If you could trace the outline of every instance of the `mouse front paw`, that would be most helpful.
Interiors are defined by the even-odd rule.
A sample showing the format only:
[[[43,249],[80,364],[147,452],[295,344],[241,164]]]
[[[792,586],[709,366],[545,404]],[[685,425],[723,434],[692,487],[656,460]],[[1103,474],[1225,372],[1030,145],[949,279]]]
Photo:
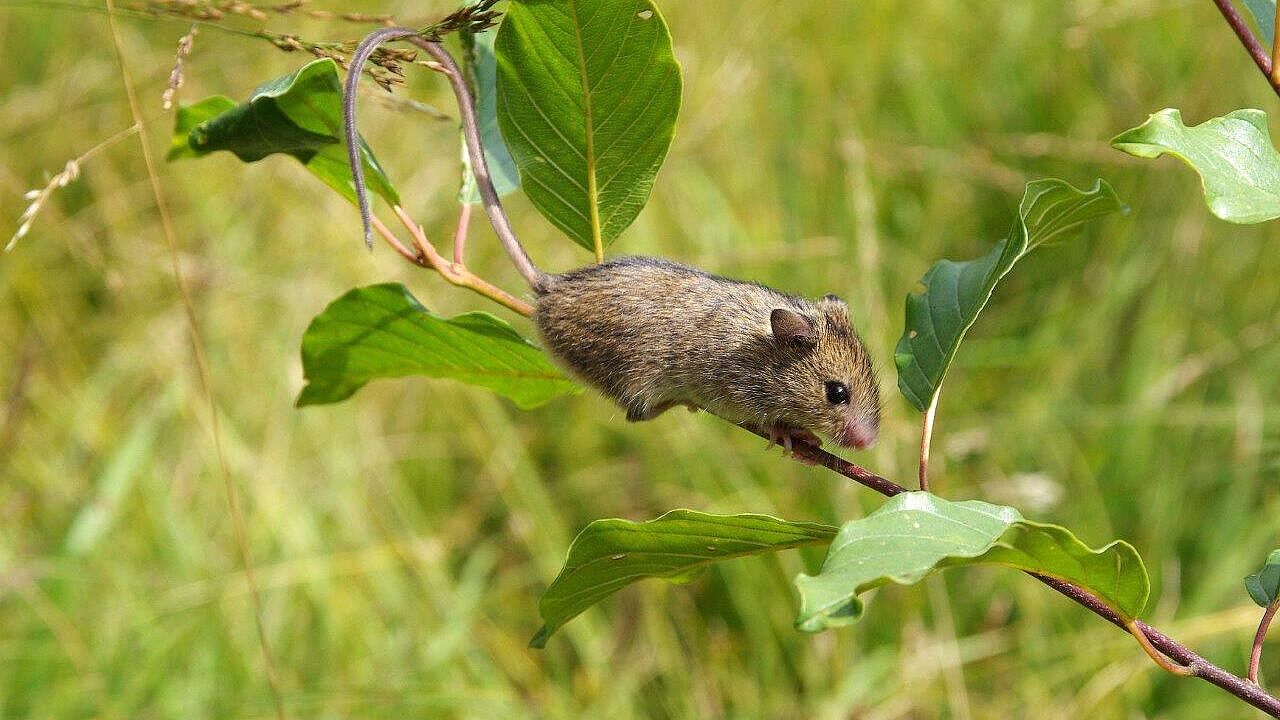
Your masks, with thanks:
[[[814,463],[794,453],[794,447],[797,443],[809,445],[816,448],[821,447],[822,443],[818,437],[808,430],[780,425],[776,425],[765,428],[770,440],[768,447],[780,444],[787,453],[807,463],[812,464]]]

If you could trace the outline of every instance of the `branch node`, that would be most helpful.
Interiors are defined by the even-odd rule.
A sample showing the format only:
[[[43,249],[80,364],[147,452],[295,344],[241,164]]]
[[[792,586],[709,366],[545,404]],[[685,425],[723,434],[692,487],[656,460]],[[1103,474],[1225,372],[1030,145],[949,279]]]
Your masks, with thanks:
[[[1151,642],[1145,633],[1138,625],[1136,620],[1128,620],[1124,626],[1135,638],[1141,647],[1158,666],[1175,676],[1187,677],[1195,675],[1194,667],[1177,663],[1159,651]]]

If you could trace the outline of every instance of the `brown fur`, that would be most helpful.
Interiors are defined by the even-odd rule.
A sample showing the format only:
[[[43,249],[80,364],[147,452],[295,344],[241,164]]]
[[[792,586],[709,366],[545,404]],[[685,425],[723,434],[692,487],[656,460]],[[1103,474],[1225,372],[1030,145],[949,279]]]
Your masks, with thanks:
[[[559,275],[546,276],[538,286],[535,320],[546,347],[567,371],[620,403],[631,421],[648,420],[678,404],[701,408],[734,422],[789,436],[803,436],[803,431],[816,431],[846,443],[851,422],[861,428],[864,437],[874,439],[879,420],[878,392],[869,356],[851,324],[847,306],[833,295],[815,303],[754,284],[731,280],[662,259],[623,257]],[[851,395],[848,405],[832,405],[826,398],[826,381],[845,382]],[[771,314],[780,308],[792,313],[780,313],[771,325]],[[774,328],[786,336],[776,338]]]

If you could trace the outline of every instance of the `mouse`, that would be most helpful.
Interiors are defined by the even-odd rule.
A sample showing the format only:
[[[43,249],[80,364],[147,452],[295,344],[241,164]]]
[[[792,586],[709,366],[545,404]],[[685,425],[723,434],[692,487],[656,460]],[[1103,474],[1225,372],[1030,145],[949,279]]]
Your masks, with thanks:
[[[372,32],[352,55],[344,97],[344,127],[358,203],[368,241],[370,212],[355,126],[355,93],[361,65],[381,42],[405,38],[429,52],[449,78],[458,103],[464,139],[484,208],[507,254],[535,296],[532,318],[545,351],[567,374],[615,401],[632,423],[650,420],[677,406],[704,411],[755,430],[791,451],[795,441],[821,446],[820,433],[842,446],[863,449],[876,442],[880,418],[879,389],[870,355],[852,324],[849,305],[833,294],[814,302],[755,283],[722,277],[691,266],[656,257],[619,257],[558,274],[544,272],[534,264],[512,230],[490,178],[469,86],[449,53],[436,41],[419,38],[411,28],[388,28]]]
[[[658,257],[620,257],[567,272],[537,276],[531,285],[536,297],[533,319],[543,346],[564,370],[618,403],[632,422],[650,420],[677,406],[704,410],[729,421],[759,430],[791,451],[793,440],[820,446],[819,432],[841,445],[861,449],[873,444],[878,434],[880,407],[877,383],[870,355],[853,327],[848,305],[834,294],[813,302],[755,283],[731,279]]]

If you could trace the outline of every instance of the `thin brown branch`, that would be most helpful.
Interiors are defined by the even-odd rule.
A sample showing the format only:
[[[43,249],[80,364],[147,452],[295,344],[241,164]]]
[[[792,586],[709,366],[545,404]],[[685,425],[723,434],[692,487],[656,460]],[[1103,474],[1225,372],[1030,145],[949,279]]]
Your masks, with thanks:
[[[468,233],[471,211],[471,204],[465,201],[460,203],[459,216],[455,232],[453,250],[453,262],[455,266],[464,266],[464,261],[465,245]]]
[[[1280,83],[1272,76],[1272,59],[1254,35],[1243,18],[1235,8],[1230,0],[1214,0],[1215,4],[1257,66],[1276,94],[1280,96]]]
[[[1267,606],[1255,635],[1248,668],[1248,680],[1258,685],[1261,656],[1264,641],[1271,623],[1278,610],[1280,610],[1280,594]],[[1276,15],[1280,18],[1280,12]]]
[[[399,206],[394,206],[393,210],[411,235],[418,255],[410,261],[433,269],[452,284],[469,289],[524,316],[531,317],[534,311],[533,307],[471,272],[464,265],[451,262],[439,253],[427,238],[422,228]],[[386,239],[395,238],[393,234],[373,217],[375,229]],[[395,245],[403,246],[396,240]],[[408,256],[404,251],[400,254]],[[425,260],[425,264],[419,260]]]
[[[1280,699],[1269,694],[1255,683],[1235,675],[1211,663],[1184,645],[1143,622],[1126,620],[1091,593],[1070,583],[1048,576],[1028,572],[1027,574],[1126,632],[1132,632],[1131,625],[1159,653],[1186,669],[1186,674],[1208,682],[1275,718],[1280,718]],[[820,465],[886,496],[892,496],[908,491],[903,486],[814,446],[799,442],[793,445],[791,455],[804,464]],[[768,439],[767,434],[746,427],[755,434]]]
[[[372,226],[377,232],[394,250],[408,261],[423,268],[433,269],[425,255],[410,249],[402,243],[396,235],[374,215],[371,219]]]

